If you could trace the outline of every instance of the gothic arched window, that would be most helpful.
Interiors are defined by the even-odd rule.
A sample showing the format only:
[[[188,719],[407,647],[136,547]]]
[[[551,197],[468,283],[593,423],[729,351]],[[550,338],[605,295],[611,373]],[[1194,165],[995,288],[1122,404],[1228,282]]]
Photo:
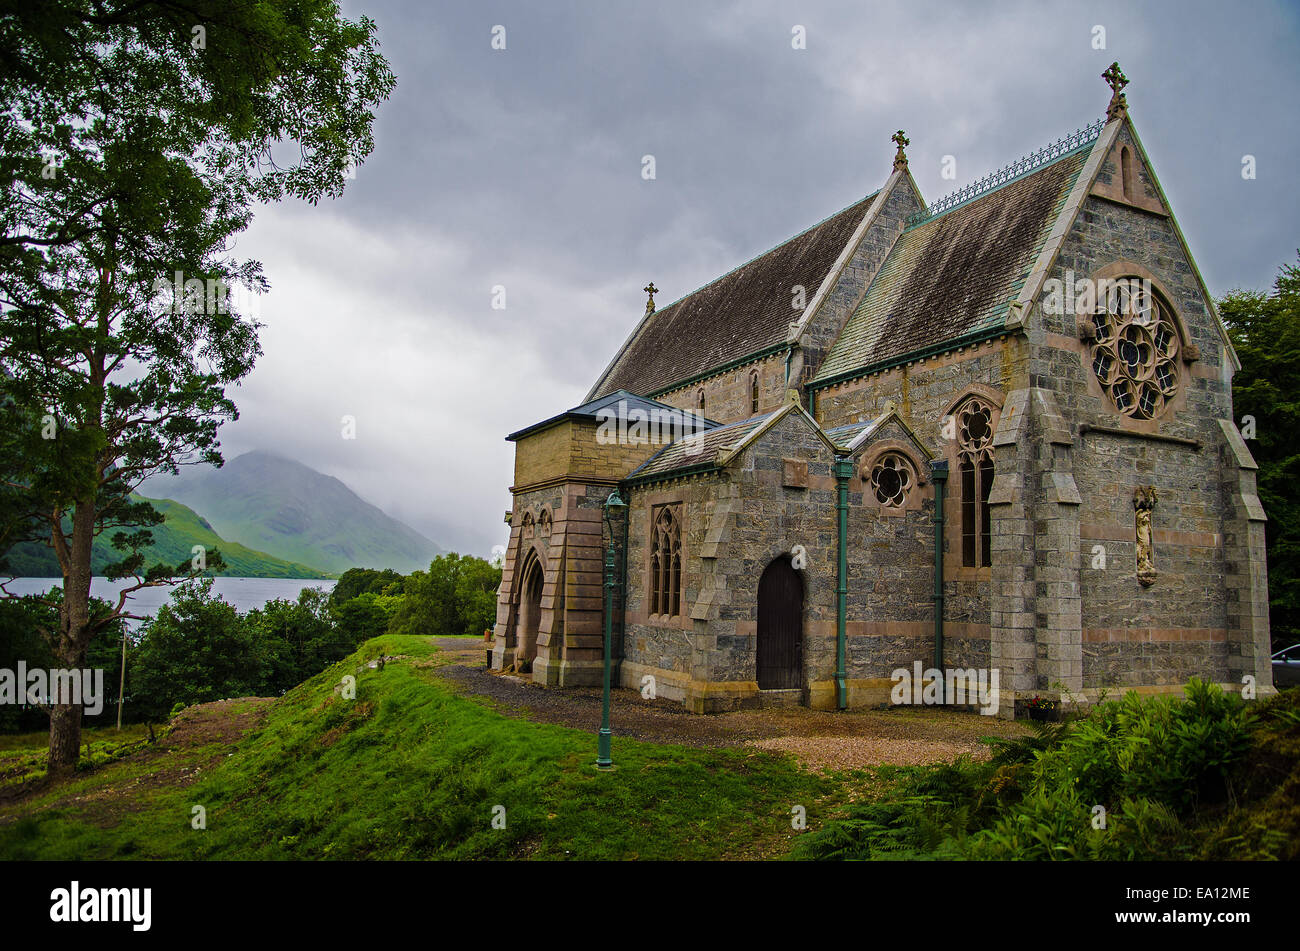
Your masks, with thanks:
[[[1101,386],[1120,413],[1138,420],[1158,417],[1178,392],[1180,377],[1177,360],[1179,336],[1171,309],[1156,296],[1148,284],[1137,278],[1126,278],[1108,283],[1103,299],[1098,301],[1093,318],[1092,370]]]
[[[697,397],[697,409],[700,416],[705,416],[705,392],[703,388],[698,390]]]
[[[675,617],[680,614],[682,561],[681,544],[680,504],[655,506],[652,510],[652,537],[650,562],[651,582],[649,614]]]
[[[757,414],[759,406],[759,380],[757,371],[753,371],[750,376],[750,393],[751,415]]]
[[[551,534],[553,519],[549,509],[543,509],[539,517],[537,524],[537,530],[539,535],[545,537]]]
[[[994,474],[992,443],[994,424],[992,407],[982,399],[972,398],[961,404],[956,413],[956,428],[960,481],[961,530],[962,538],[962,564],[966,567],[988,567],[991,563],[991,521],[988,500]]]

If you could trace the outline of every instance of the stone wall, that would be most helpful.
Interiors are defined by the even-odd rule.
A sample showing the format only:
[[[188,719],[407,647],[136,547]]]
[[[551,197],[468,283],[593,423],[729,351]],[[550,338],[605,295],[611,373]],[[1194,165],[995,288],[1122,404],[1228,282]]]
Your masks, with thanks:
[[[705,394],[704,415],[711,420],[722,423],[737,422],[778,409],[786,402],[785,353],[780,353],[734,368],[684,387],[680,387],[654,397],[661,402],[686,410],[696,411],[698,407],[698,394],[701,389]],[[756,373],[759,381],[759,406],[757,414],[751,410],[751,376]],[[799,315],[792,311],[792,320]]]
[[[1008,392],[1028,382],[1029,344],[1023,336],[1012,335],[815,391],[815,413],[823,428],[829,429],[880,416],[891,399],[920,439],[937,456],[948,461],[951,473],[957,472],[956,445],[945,433],[945,420],[965,397],[977,393],[999,408]],[[960,482],[954,479],[948,484],[948,515],[945,536],[945,612],[946,642],[963,665],[985,666],[988,656],[989,618],[989,569],[962,567],[959,512]]]
[[[622,684],[638,688],[646,673],[655,677],[658,696],[680,700],[697,712],[710,712],[755,704],[760,698],[756,677],[758,585],[767,564],[801,546],[804,554],[803,679],[806,703],[824,709],[834,707],[837,527],[834,454],[803,416],[791,413],[779,420],[723,472],[632,489],[628,610]],[[873,497],[867,498],[863,474],[857,466],[849,484],[848,600],[846,634],[850,706],[887,701],[892,670],[931,658],[933,627],[933,488],[923,459],[915,458],[924,483],[915,487],[916,503],[889,515]],[[684,600],[681,621],[668,623],[647,616],[649,534],[653,506],[676,501],[683,505]],[[904,448],[908,434],[895,424],[857,454],[858,461],[875,459],[874,447]],[[787,460],[806,462],[807,474],[800,486],[787,485]]]
[[[553,685],[599,684],[603,668],[603,564],[605,544],[602,508],[611,488],[602,484],[563,483],[515,494],[510,537],[504,562],[502,582],[498,590],[497,621],[494,631],[493,669],[502,669],[513,664],[518,643],[519,602],[522,595],[520,571],[530,551],[535,551],[544,570],[540,618],[531,675],[535,682]],[[541,531],[543,510],[550,514],[550,532]],[[531,537],[525,535],[526,514],[531,514]],[[621,537],[615,537],[616,546],[621,546]]]
[[[605,480],[615,483],[663,447],[664,442],[598,439],[598,424],[595,420],[576,419],[561,421],[543,430],[523,436],[516,442],[515,489],[526,489],[546,482],[564,478],[586,481]]]
[[[1034,384],[1050,392],[1074,435],[1069,466],[1078,487],[1081,553],[1078,580],[1082,634],[1082,684],[1085,688],[1118,687],[1176,688],[1194,674],[1221,682],[1229,680],[1226,520],[1231,517],[1231,497],[1225,490],[1220,420],[1231,420],[1231,370],[1222,338],[1170,219],[1164,213],[1101,197],[1118,178],[1115,158],[1121,145],[1133,143],[1125,129],[1099,173],[1100,188],[1086,200],[1049,276],[1062,282],[1128,276],[1147,279],[1173,311],[1183,330],[1182,355],[1196,358],[1178,361],[1181,391],[1161,415],[1152,420],[1132,420],[1119,412],[1094,378],[1088,342],[1079,340],[1091,321],[1074,312],[1056,313],[1036,305],[1032,317],[1035,346],[1030,368]],[[1152,516],[1157,581],[1147,588],[1136,577],[1135,491],[1150,484],[1160,497]],[[1150,179],[1134,153],[1139,199],[1160,209]],[[1080,425],[1122,430],[1125,435],[1079,430]]]

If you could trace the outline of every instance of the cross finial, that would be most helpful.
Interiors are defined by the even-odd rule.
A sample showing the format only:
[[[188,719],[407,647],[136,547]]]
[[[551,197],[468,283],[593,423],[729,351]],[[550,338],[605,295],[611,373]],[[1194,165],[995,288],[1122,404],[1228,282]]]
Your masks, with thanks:
[[[907,169],[908,161],[904,151],[905,147],[910,143],[903,130],[900,129],[891,136],[891,140],[897,144],[897,151],[894,161],[894,169],[898,170]]]
[[[1130,81],[1125,77],[1116,60],[1101,76],[1112,89],[1112,96],[1107,111],[1107,117],[1108,121],[1125,116],[1127,109],[1126,98],[1122,91]]]
[[[659,290],[652,281],[642,289],[648,293],[648,300],[646,306],[646,314],[647,316],[655,312],[656,308],[654,301],[654,296]]]

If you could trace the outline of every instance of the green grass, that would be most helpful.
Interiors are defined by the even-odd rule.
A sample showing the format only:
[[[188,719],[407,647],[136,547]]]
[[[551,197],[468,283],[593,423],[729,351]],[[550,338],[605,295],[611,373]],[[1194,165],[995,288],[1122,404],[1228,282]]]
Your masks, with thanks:
[[[126,724],[119,732],[115,726],[100,726],[83,728],[82,735],[83,746],[87,741],[94,745],[105,743],[113,744],[129,741],[138,741],[148,736],[148,727],[144,724]],[[16,734],[0,734],[0,753],[15,751],[36,751],[43,752],[48,748],[49,736],[48,730]]]
[[[262,729],[242,739],[210,773],[186,789],[163,786],[145,796],[138,811],[123,811],[120,802],[107,818],[68,798],[128,785],[159,763],[112,762],[24,805],[16,822],[13,807],[0,810],[0,858],[93,859],[136,858],[183,859],[479,859],[483,858],[698,859],[784,855],[799,834],[791,829],[791,807],[804,805],[811,828],[828,815],[842,793],[839,782],[802,770],[787,756],[749,750],[707,750],[614,739],[614,773],[594,771],[595,733],[508,718],[443,686],[432,674],[438,655],[428,638],[388,636],[369,641],[354,655],[276,700]],[[166,768],[193,767],[223,750],[185,750]],[[344,700],[333,690],[346,673],[357,677],[356,700]],[[380,654],[405,656],[379,670],[355,669]],[[192,806],[205,807],[207,830],[191,829]],[[505,829],[492,827],[496,806],[504,807]]]

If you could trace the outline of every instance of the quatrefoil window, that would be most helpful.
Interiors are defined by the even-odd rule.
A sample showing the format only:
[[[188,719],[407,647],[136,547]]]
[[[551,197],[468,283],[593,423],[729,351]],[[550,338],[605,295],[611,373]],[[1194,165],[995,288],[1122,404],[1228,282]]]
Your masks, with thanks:
[[[1178,392],[1180,378],[1177,360],[1179,339],[1171,310],[1138,278],[1126,278],[1109,284],[1096,313],[1092,314],[1094,345],[1092,351],[1092,371],[1119,412],[1136,419],[1151,419],[1159,416]]]
[[[962,449],[973,454],[978,454],[988,449],[993,433],[991,407],[975,399],[965,403],[958,414],[959,444]]]
[[[877,500],[883,507],[900,508],[905,505],[910,491],[916,482],[916,477],[909,462],[899,453],[886,453],[873,467],[870,476],[870,484]]]

